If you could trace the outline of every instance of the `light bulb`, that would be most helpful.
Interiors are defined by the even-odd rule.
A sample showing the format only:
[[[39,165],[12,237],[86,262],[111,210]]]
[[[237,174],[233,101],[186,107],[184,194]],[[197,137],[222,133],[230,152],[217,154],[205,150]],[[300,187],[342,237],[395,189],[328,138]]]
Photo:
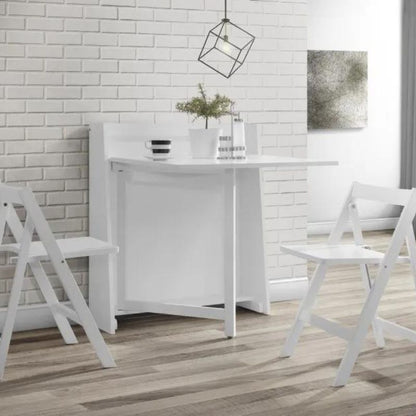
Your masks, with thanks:
[[[228,35],[224,35],[224,39],[222,45],[222,50],[227,53],[231,51],[231,46],[229,42],[228,41]]]

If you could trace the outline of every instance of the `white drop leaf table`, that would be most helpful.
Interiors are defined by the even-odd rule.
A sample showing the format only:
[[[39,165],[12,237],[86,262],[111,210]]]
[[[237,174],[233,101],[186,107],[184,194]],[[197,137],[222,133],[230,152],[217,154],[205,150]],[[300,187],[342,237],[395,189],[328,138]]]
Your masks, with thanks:
[[[255,125],[246,125],[248,156],[244,161],[222,161],[207,159],[191,159],[189,151],[188,126],[167,126],[105,123],[91,126],[90,141],[90,235],[110,242],[120,247],[118,258],[106,261],[90,259],[89,299],[90,307],[100,328],[113,334],[117,327],[116,317],[125,314],[148,312],[225,320],[225,336],[232,337],[236,335],[235,312],[237,305],[265,314],[270,310],[264,251],[262,204],[261,168],[282,168],[287,169],[313,166],[336,165],[336,162],[284,157],[258,155],[257,130]],[[143,142],[155,138],[172,140],[172,159],[158,162],[146,158],[148,152]]]

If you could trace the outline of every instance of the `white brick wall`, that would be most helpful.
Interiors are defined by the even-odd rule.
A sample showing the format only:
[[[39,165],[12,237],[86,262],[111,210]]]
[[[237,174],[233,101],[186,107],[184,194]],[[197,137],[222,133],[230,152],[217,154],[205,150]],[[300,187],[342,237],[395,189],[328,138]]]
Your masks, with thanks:
[[[0,180],[13,184],[26,184],[33,188],[55,233],[64,236],[85,235],[88,231],[87,213],[88,191],[88,123],[99,121],[129,122],[134,121],[150,121],[160,123],[185,120],[185,116],[175,112],[175,103],[195,95],[197,82],[204,82],[211,94],[218,91],[228,95],[236,101],[246,121],[260,124],[261,142],[264,153],[294,156],[306,156],[306,0],[278,0],[264,3],[245,0],[230,1],[230,17],[253,33],[257,39],[244,67],[228,81],[195,61],[207,30],[221,19],[223,0],[1,0],[0,5]],[[270,170],[265,173],[265,210],[267,265],[270,278],[305,276],[305,266],[286,256],[279,255],[279,243],[283,241],[303,241],[306,235],[306,174],[302,169],[279,172]],[[0,266],[0,306],[5,305],[13,271],[3,256]],[[28,304],[42,301],[33,279],[27,277],[21,302]],[[86,260],[72,262],[80,287],[86,294],[88,281]],[[53,279],[58,295],[64,297],[58,281]]]

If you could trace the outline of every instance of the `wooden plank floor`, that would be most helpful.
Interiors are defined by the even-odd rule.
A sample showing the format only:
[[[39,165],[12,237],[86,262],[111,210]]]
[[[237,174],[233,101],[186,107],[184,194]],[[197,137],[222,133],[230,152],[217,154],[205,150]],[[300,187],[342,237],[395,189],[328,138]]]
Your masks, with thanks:
[[[238,314],[238,337],[232,340],[223,339],[222,323],[217,321],[152,315],[138,316],[121,321],[117,336],[105,336],[118,364],[116,369],[101,370],[95,357],[80,330],[81,344],[73,346],[64,346],[56,329],[15,333],[9,357],[5,381],[0,384],[0,416],[22,415],[161,416],[210,415],[214,416],[347,415],[416,415],[416,346],[406,341],[388,338],[386,348],[378,350],[370,334],[347,387],[338,389],[330,387],[346,343],[314,328],[306,328],[292,359],[279,359],[278,354],[298,306],[297,302],[274,303],[271,316],[264,316],[242,310]],[[363,294],[358,267],[342,267],[330,271],[317,307],[319,313],[353,326],[363,301]],[[416,297],[409,266],[397,266],[380,308],[380,315],[416,329]],[[384,249],[390,236],[382,231],[368,234],[370,244],[378,249]]]

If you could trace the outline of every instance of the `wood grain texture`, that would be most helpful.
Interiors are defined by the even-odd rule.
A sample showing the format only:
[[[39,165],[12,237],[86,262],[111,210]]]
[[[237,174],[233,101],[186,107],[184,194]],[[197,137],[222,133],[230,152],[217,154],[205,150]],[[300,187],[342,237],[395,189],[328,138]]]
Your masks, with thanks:
[[[219,416],[346,415],[408,416],[416,414],[416,345],[386,336],[386,348],[379,351],[370,331],[347,387],[339,389],[330,387],[346,343],[315,328],[306,328],[291,359],[279,359],[278,354],[298,307],[298,301],[273,303],[271,317],[239,309],[237,316],[238,337],[234,339],[224,339],[222,322],[151,314],[124,318],[116,335],[104,336],[118,364],[118,368],[102,370],[80,328],[75,328],[81,344],[68,346],[64,345],[56,328],[14,334],[4,382],[0,383],[0,416],[26,415],[153,416]],[[354,265],[330,269],[316,309],[319,314],[347,325],[354,325],[363,302],[364,296],[359,268]],[[380,307],[380,316],[416,329],[416,294],[409,265],[397,265]],[[383,231],[366,234],[367,242],[375,249],[384,250],[391,235]]]

